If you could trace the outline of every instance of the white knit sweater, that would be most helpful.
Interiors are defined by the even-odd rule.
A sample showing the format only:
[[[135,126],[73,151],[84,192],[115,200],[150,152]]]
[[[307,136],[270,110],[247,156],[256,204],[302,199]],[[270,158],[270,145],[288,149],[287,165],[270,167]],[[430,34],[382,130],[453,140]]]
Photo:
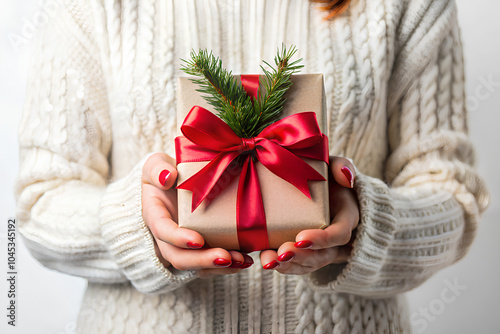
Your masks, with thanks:
[[[453,0],[353,0],[347,12],[331,21],[322,20],[322,14],[307,0],[81,0],[49,3],[56,12],[38,39],[19,136],[21,164],[16,190],[20,230],[33,255],[48,268],[87,278],[89,283],[79,317],[79,333],[407,333],[411,330],[402,293],[419,285],[437,271],[459,260],[466,252],[474,236],[479,216],[489,200],[483,184],[472,168],[474,153],[467,135],[462,51]],[[186,58],[191,49],[208,48],[224,60],[224,65],[235,73],[258,73],[261,59],[271,59],[282,42],[296,45],[306,65],[303,73],[322,72],[325,76],[331,154],[350,157],[358,168],[355,185],[362,214],[352,255],[347,265],[331,265],[304,277],[282,275],[273,271],[263,271],[259,263],[237,274],[206,280],[197,279],[196,272],[165,269],[156,257],[150,233],[141,217],[141,166],[149,153],[164,151],[174,156],[176,82],[181,58]]]

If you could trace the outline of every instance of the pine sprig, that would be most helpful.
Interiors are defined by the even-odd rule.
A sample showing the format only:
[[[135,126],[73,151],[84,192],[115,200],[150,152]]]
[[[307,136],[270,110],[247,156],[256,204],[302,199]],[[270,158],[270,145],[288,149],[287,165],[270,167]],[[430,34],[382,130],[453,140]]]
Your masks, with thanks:
[[[200,50],[198,53],[191,51],[191,60],[182,60],[185,64],[181,69],[186,73],[200,78],[191,80],[201,87],[196,91],[204,94],[204,99],[215,108],[219,117],[227,123],[237,135],[243,138],[250,138],[255,136],[266,127],[280,118],[285,101],[284,96],[292,84],[290,77],[304,66],[298,64],[302,59],[292,62],[291,59],[297,51],[293,46],[288,50],[283,46],[274,59],[276,67],[264,62],[272,70],[268,70],[261,66],[265,76],[262,84],[264,89],[259,89],[258,97],[253,101],[238,81],[233,77],[232,72],[225,70],[222,66],[222,61],[206,50]]]
[[[220,118],[230,125],[237,135],[241,137],[246,137],[243,115],[251,111],[252,105],[250,98],[242,87],[233,76],[232,72],[225,70],[222,66],[222,61],[214,56],[212,52],[208,53],[208,50],[201,50],[197,53],[193,51],[191,53],[191,60],[181,60],[186,64],[180,69],[187,73],[201,78],[191,80],[201,87],[196,91],[204,94],[204,99],[215,108]]]
[[[263,83],[266,93],[258,95],[260,97],[255,105],[256,113],[259,115],[256,124],[258,133],[266,127],[279,119],[283,110],[283,106],[286,100],[284,96],[288,89],[291,87],[292,83],[290,79],[292,75],[301,69],[304,65],[299,65],[302,60],[302,58],[290,63],[291,59],[297,51],[294,45],[287,51],[286,47],[282,46],[281,53],[278,49],[278,53],[274,60],[276,67],[271,66],[268,62],[262,61],[272,70],[267,70],[262,65],[261,67],[266,77]]]

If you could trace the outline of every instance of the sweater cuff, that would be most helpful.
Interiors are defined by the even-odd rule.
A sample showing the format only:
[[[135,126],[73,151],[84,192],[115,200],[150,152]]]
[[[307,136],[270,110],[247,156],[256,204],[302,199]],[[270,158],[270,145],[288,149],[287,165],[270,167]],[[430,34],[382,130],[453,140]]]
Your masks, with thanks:
[[[380,275],[387,264],[389,247],[394,237],[396,226],[396,220],[394,214],[394,208],[391,203],[388,186],[380,180],[366,176],[356,170],[356,179],[354,187],[358,197],[360,212],[360,220],[356,232],[356,238],[353,243],[353,249],[346,264],[333,264],[309,274],[309,283],[317,290],[343,292],[367,296],[387,295],[388,291],[393,293],[390,282],[394,283],[395,277],[389,280],[381,279]]]
[[[173,290],[196,278],[194,271],[175,271],[165,268],[156,255],[154,246],[153,237],[142,216],[142,186],[141,182],[143,165],[153,152],[143,159],[123,178],[109,185],[103,197],[100,212],[100,221],[103,239],[117,264],[136,289],[144,293],[161,293]]]

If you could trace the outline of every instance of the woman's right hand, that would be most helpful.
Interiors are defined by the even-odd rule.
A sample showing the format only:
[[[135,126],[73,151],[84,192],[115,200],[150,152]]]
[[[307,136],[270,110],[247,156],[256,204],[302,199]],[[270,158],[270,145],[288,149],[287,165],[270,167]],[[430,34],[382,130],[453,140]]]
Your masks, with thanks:
[[[202,278],[207,278],[217,275],[232,274],[250,266],[254,262],[250,256],[234,251],[228,251],[224,249],[203,247],[205,242],[202,236],[195,231],[179,227],[177,223],[177,191],[174,186],[177,178],[177,171],[175,167],[175,159],[164,153],[156,153],[149,157],[144,164],[142,176],[142,211],[143,217],[153,236],[155,245],[156,254],[165,267],[172,266],[179,270],[197,270],[198,276]]]

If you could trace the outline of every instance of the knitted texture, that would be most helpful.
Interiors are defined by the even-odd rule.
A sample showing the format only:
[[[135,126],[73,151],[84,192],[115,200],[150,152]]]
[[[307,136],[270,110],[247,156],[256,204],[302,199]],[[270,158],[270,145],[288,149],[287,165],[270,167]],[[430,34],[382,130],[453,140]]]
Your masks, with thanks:
[[[58,5],[58,12],[39,34],[19,134],[21,166],[16,184],[19,227],[28,248],[43,266],[86,278],[89,282],[78,320],[78,333],[407,333],[411,331],[404,293],[465,255],[474,237],[479,218],[489,199],[485,187],[473,169],[474,155],[467,133],[462,51],[454,1],[353,0],[346,12],[332,20],[323,20],[323,13],[307,0],[91,0],[77,0]],[[191,49],[206,48],[213,50],[234,73],[258,73],[261,59],[271,59],[281,44],[296,44],[306,73],[324,72],[331,154],[350,157],[356,166],[355,188],[360,206],[361,218],[348,264],[327,266],[307,276],[290,276],[263,270],[256,253],[254,266],[235,275],[199,280],[194,272],[164,268],[154,253],[152,237],[142,217],[140,178],[144,162],[154,151],[174,155],[176,79],[181,74],[179,58],[187,58]]]

